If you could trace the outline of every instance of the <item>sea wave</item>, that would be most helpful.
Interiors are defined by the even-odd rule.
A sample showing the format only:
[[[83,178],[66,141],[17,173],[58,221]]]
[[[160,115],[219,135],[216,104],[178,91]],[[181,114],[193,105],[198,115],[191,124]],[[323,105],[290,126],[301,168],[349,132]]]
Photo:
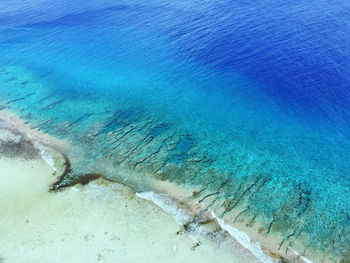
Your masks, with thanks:
[[[37,145],[38,150],[39,148],[40,154],[41,156],[44,161],[55,171],[57,171],[57,167],[56,169],[55,164],[53,157],[42,145],[38,144]]]
[[[180,225],[182,225],[189,221],[190,217],[189,213],[186,210],[179,208],[175,201],[172,200],[168,195],[164,194],[159,194],[152,192],[138,192],[140,193],[136,193],[136,194],[139,198],[151,201],[161,208],[167,213],[173,217]]]
[[[244,247],[247,249],[256,257],[262,262],[265,263],[273,263],[274,259],[265,254],[262,250],[259,243],[257,242],[252,242],[249,236],[244,232],[237,229],[230,225],[224,223],[224,221],[217,216],[212,210],[211,213],[212,217],[216,219],[221,228],[225,230],[233,237]]]
[[[140,192],[135,194],[141,198],[151,201],[157,205],[170,215],[181,225],[188,223],[191,218],[189,212],[184,209],[178,207],[176,201],[172,200],[170,196],[166,194],[159,194],[152,192]],[[258,242],[252,242],[247,234],[227,224],[221,219],[211,211],[211,216],[216,219],[217,222],[222,229],[226,231],[242,246],[248,250],[259,260],[264,263],[272,263],[276,261],[264,253],[261,248]],[[197,225],[193,231],[199,233],[205,234],[206,232],[202,226]],[[192,235],[189,236],[197,242],[198,240]]]

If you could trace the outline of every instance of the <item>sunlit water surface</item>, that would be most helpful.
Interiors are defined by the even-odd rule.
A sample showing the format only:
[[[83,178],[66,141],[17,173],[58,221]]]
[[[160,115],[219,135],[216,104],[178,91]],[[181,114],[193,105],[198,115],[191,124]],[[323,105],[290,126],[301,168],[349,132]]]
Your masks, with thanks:
[[[294,239],[307,235],[306,246],[324,251],[335,259],[349,257],[350,235],[350,147],[350,4],[345,1],[314,0],[310,1],[156,1],[123,0],[117,3],[109,0],[89,1],[44,0],[36,1],[0,1],[0,106],[8,107],[40,129],[58,137],[68,139],[74,147],[86,150],[82,162],[92,164],[102,159],[110,161],[114,166],[153,174],[158,178],[181,184],[190,189],[206,189],[205,193],[212,193],[207,204],[224,217],[244,211],[247,218],[252,218],[264,227],[263,233],[280,232],[285,238],[283,246],[291,245]],[[207,201],[203,193],[202,200]]]

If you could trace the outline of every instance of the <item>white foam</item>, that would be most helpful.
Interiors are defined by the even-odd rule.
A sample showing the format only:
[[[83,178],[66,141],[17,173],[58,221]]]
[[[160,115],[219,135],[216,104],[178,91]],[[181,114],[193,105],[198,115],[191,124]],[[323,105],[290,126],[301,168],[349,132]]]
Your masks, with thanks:
[[[170,198],[169,195],[165,194],[159,194],[152,192],[140,192],[135,194],[140,198],[151,201],[152,202],[157,205],[161,208],[168,214],[172,216],[178,224],[182,226],[186,223],[188,223],[191,218],[189,212],[184,209],[178,208],[178,207],[177,203]],[[199,241],[194,235],[189,233],[188,235],[194,242],[198,243]],[[204,231],[203,227],[197,226],[195,230],[199,235],[202,231]],[[213,255],[210,251],[206,251],[209,253]]]
[[[174,218],[178,223],[182,225],[188,222],[190,218],[189,214],[185,209],[178,208],[177,203],[170,198],[167,194],[159,194],[152,192],[140,192],[135,194],[140,198],[145,199],[151,201],[157,205]],[[231,226],[224,223],[224,221],[216,216],[215,213],[211,212],[212,217],[215,218],[222,229],[227,231],[232,237],[236,239],[238,243],[248,250],[259,260],[264,263],[272,263],[276,261],[264,253],[261,248],[258,242],[252,242],[247,234]],[[197,233],[204,231],[203,227],[197,226],[196,231]],[[193,240],[197,242],[197,239],[193,235],[189,235]]]
[[[225,224],[223,220],[216,216],[214,212],[211,212],[212,217],[214,217],[217,221],[221,228],[225,230],[233,237],[244,247],[250,251],[254,256],[264,263],[272,263],[274,262],[273,258],[270,257],[263,252],[258,242],[253,242],[251,241],[249,236],[244,232],[237,229],[230,225],[226,224]]]
[[[171,199],[168,195],[164,194],[159,194],[152,192],[140,192],[135,194],[142,199],[145,199],[151,201],[157,205],[161,208],[167,213],[171,215],[178,223],[182,225],[186,223],[190,218],[190,217],[187,211],[183,209],[178,208],[177,203]]]
[[[305,262],[308,263],[314,263],[314,262],[310,260],[305,257],[304,257],[292,248],[291,247],[287,247],[291,250]]]
[[[76,187],[72,186],[74,187],[71,187],[71,191],[72,190],[76,192],[80,192],[80,189]]]
[[[40,151],[41,156],[44,161],[55,171],[58,169],[55,166],[54,160],[51,154],[45,150],[43,146],[39,144],[37,146]]]

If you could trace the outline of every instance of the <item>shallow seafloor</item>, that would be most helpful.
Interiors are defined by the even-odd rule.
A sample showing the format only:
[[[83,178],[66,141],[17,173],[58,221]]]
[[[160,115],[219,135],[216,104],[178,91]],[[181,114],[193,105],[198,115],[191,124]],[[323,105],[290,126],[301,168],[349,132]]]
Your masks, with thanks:
[[[58,150],[48,144],[44,146],[35,140],[31,141],[15,132],[2,128],[0,130],[0,178],[1,182],[0,195],[1,216],[0,221],[0,262],[12,263],[29,262],[167,262],[240,262],[244,261],[259,262],[253,255],[228,240],[219,246],[217,242],[207,239],[203,236],[197,235],[203,242],[191,237],[173,217],[151,202],[140,198],[129,188],[123,185],[100,178],[84,184],[79,183],[56,192],[49,191],[51,185],[57,181],[65,168],[65,160]]]

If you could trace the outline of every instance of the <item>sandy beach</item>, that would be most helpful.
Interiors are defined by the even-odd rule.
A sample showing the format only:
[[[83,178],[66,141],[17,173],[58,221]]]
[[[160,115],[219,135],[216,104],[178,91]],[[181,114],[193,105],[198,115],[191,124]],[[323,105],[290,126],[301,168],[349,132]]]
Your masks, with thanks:
[[[51,185],[59,179],[65,168],[63,155],[56,149],[63,146],[47,137],[40,136],[26,129],[24,124],[18,124],[17,128],[26,133],[24,134],[14,130],[13,122],[1,125],[0,134],[0,143],[1,147],[0,158],[0,205],[1,209],[0,226],[0,254],[1,262],[11,263],[30,262],[189,262],[243,262],[240,256],[234,257],[232,253],[226,249],[224,243],[219,247],[209,243],[205,244],[199,243],[188,235],[181,225],[170,215],[150,201],[139,198],[131,189],[121,184],[101,178],[91,181],[85,185],[79,184],[54,192],[49,191]],[[247,253],[248,262],[258,262],[260,261]],[[31,141],[27,138],[36,138]],[[222,252],[214,255],[216,251]]]
[[[132,187],[133,196],[142,203],[159,204],[157,198],[149,198],[136,192],[145,192],[152,191],[162,195],[167,195],[177,204],[189,211],[191,217],[205,224],[198,229],[184,227],[187,222],[176,220],[177,215],[169,211],[168,207],[156,208],[169,217],[166,223],[173,222],[175,231],[186,235],[191,253],[199,247],[208,258],[213,257],[230,262],[262,262],[266,263],[283,261],[300,263],[321,262],[334,262],[325,251],[305,245],[308,238],[306,234],[300,234],[297,239],[289,240],[294,232],[284,236],[278,231],[269,234],[268,223],[262,224],[255,220],[261,210],[256,210],[256,216],[243,215],[247,209],[247,205],[243,202],[222,220],[221,216],[227,208],[226,200],[218,209],[211,205],[219,196],[215,191],[211,191],[199,183],[189,187],[173,180],[183,172],[177,173],[173,164],[166,165],[165,171],[160,173],[141,169],[154,165],[159,161],[152,156],[158,152],[165,155],[165,148],[161,142],[169,139],[163,138],[158,141],[150,135],[149,140],[155,140],[160,146],[132,165],[112,165],[116,161],[132,160],[135,156],[131,153],[139,147],[142,152],[148,152],[138,142],[133,149],[127,147],[115,152],[112,158],[105,158],[98,148],[91,144],[92,139],[98,132],[89,129],[88,138],[84,138],[79,145],[69,141],[69,136],[52,137],[49,128],[46,133],[40,128],[32,129],[31,120],[27,120],[25,115],[21,120],[21,112],[4,109],[0,111],[0,127],[2,131],[0,154],[8,168],[2,170],[11,170],[6,174],[21,174],[18,170],[11,171],[12,167],[16,169],[25,168],[27,161],[36,162],[32,171],[27,175],[33,182],[25,185],[26,190],[21,190],[20,183],[24,180],[19,176],[11,191],[4,191],[4,200],[9,200],[10,193],[25,193],[38,179],[31,175],[40,173],[35,170],[40,169],[39,160],[50,170],[46,172],[47,181],[42,186],[42,193],[48,194],[34,204],[47,203],[49,199],[77,191],[79,184],[69,182],[69,176],[66,177],[70,185],[63,190],[49,193],[52,184],[59,180],[65,168],[64,162],[66,158],[74,171],[79,173],[79,177],[85,174],[95,174],[119,182],[124,186]],[[119,145],[123,143],[121,138],[128,138],[127,143],[142,141],[160,127],[151,125],[148,135],[145,131],[141,120],[140,124],[135,124],[127,129],[109,133],[98,144],[110,143]],[[129,205],[122,219],[128,222],[139,222],[141,217],[143,225],[152,225],[156,216],[151,212],[147,212],[150,223],[146,220],[144,215],[135,212],[134,218],[127,218],[131,212],[140,209]],[[74,201],[73,195],[69,197],[62,202],[71,204],[70,210],[78,211],[75,225],[80,224],[81,218],[87,218],[87,216],[72,205],[82,206],[81,200]],[[106,188],[96,188],[96,196],[105,195],[113,183],[107,179],[103,184]],[[71,127],[72,123],[65,122],[57,125],[58,128]],[[178,246],[172,241],[168,246],[171,250],[178,251]],[[168,146],[176,150],[178,141],[174,139]],[[85,185],[81,190],[84,194],[85,189],[99,181]],[[148,158],[151,163],[144,163],[142,167],[138,164]],[[16,205],[11,205],[8,213],[19,214],[11,210]],[[4,232],[8,233],[8,229],[18,229],[14,226],[5,228]],[[68,216],[64,213],[59,214],[66,220]],[[92,154],[89,158],[84,159],[91,150]],[[23,211],[32,206],[23,205]],[[124,207],[122,201],[115,206]],[[115,210],[115,208],[107,207],[106,211]],[[102,209],[105,204],[100,204],[97,209]],[[198,158],[192,158],[192,162],[198,162]],[[5,221],[13,221],[12,217],[8,217]],[[289,226],[285,224],[282,228],[286,230]],[[160,239],[164,241],[162,229]],[[52,211],[59,211],[52,205]],[[117,220],[117,216],[112,215],[113,220]],[[175,258],[169,256],[170,263]],[[4,253],[0,251],[0,256],[5,257]],[[303,200],[308,203],[306,195]],[[100,212],[100,214],[108,214],[109,212]],[[62,153],[70,157],[62,157]],[[256,190],[260,190],[260,186],[256,186]],[[116,200],[121,197],[110,198]],[[146,238],[147,233],[141,235]],[[135,135],[131,132],[136,129]],[[209,177],[214,175],[208,172]],[[129,133],[133,134],[128,139]],[[22,202],[12,201],[17,204]],[[145,200],[137,197],[145,197]],[[248,185],[246,192],[250,189]],[[129,244],[134,247],[133,242]]]

